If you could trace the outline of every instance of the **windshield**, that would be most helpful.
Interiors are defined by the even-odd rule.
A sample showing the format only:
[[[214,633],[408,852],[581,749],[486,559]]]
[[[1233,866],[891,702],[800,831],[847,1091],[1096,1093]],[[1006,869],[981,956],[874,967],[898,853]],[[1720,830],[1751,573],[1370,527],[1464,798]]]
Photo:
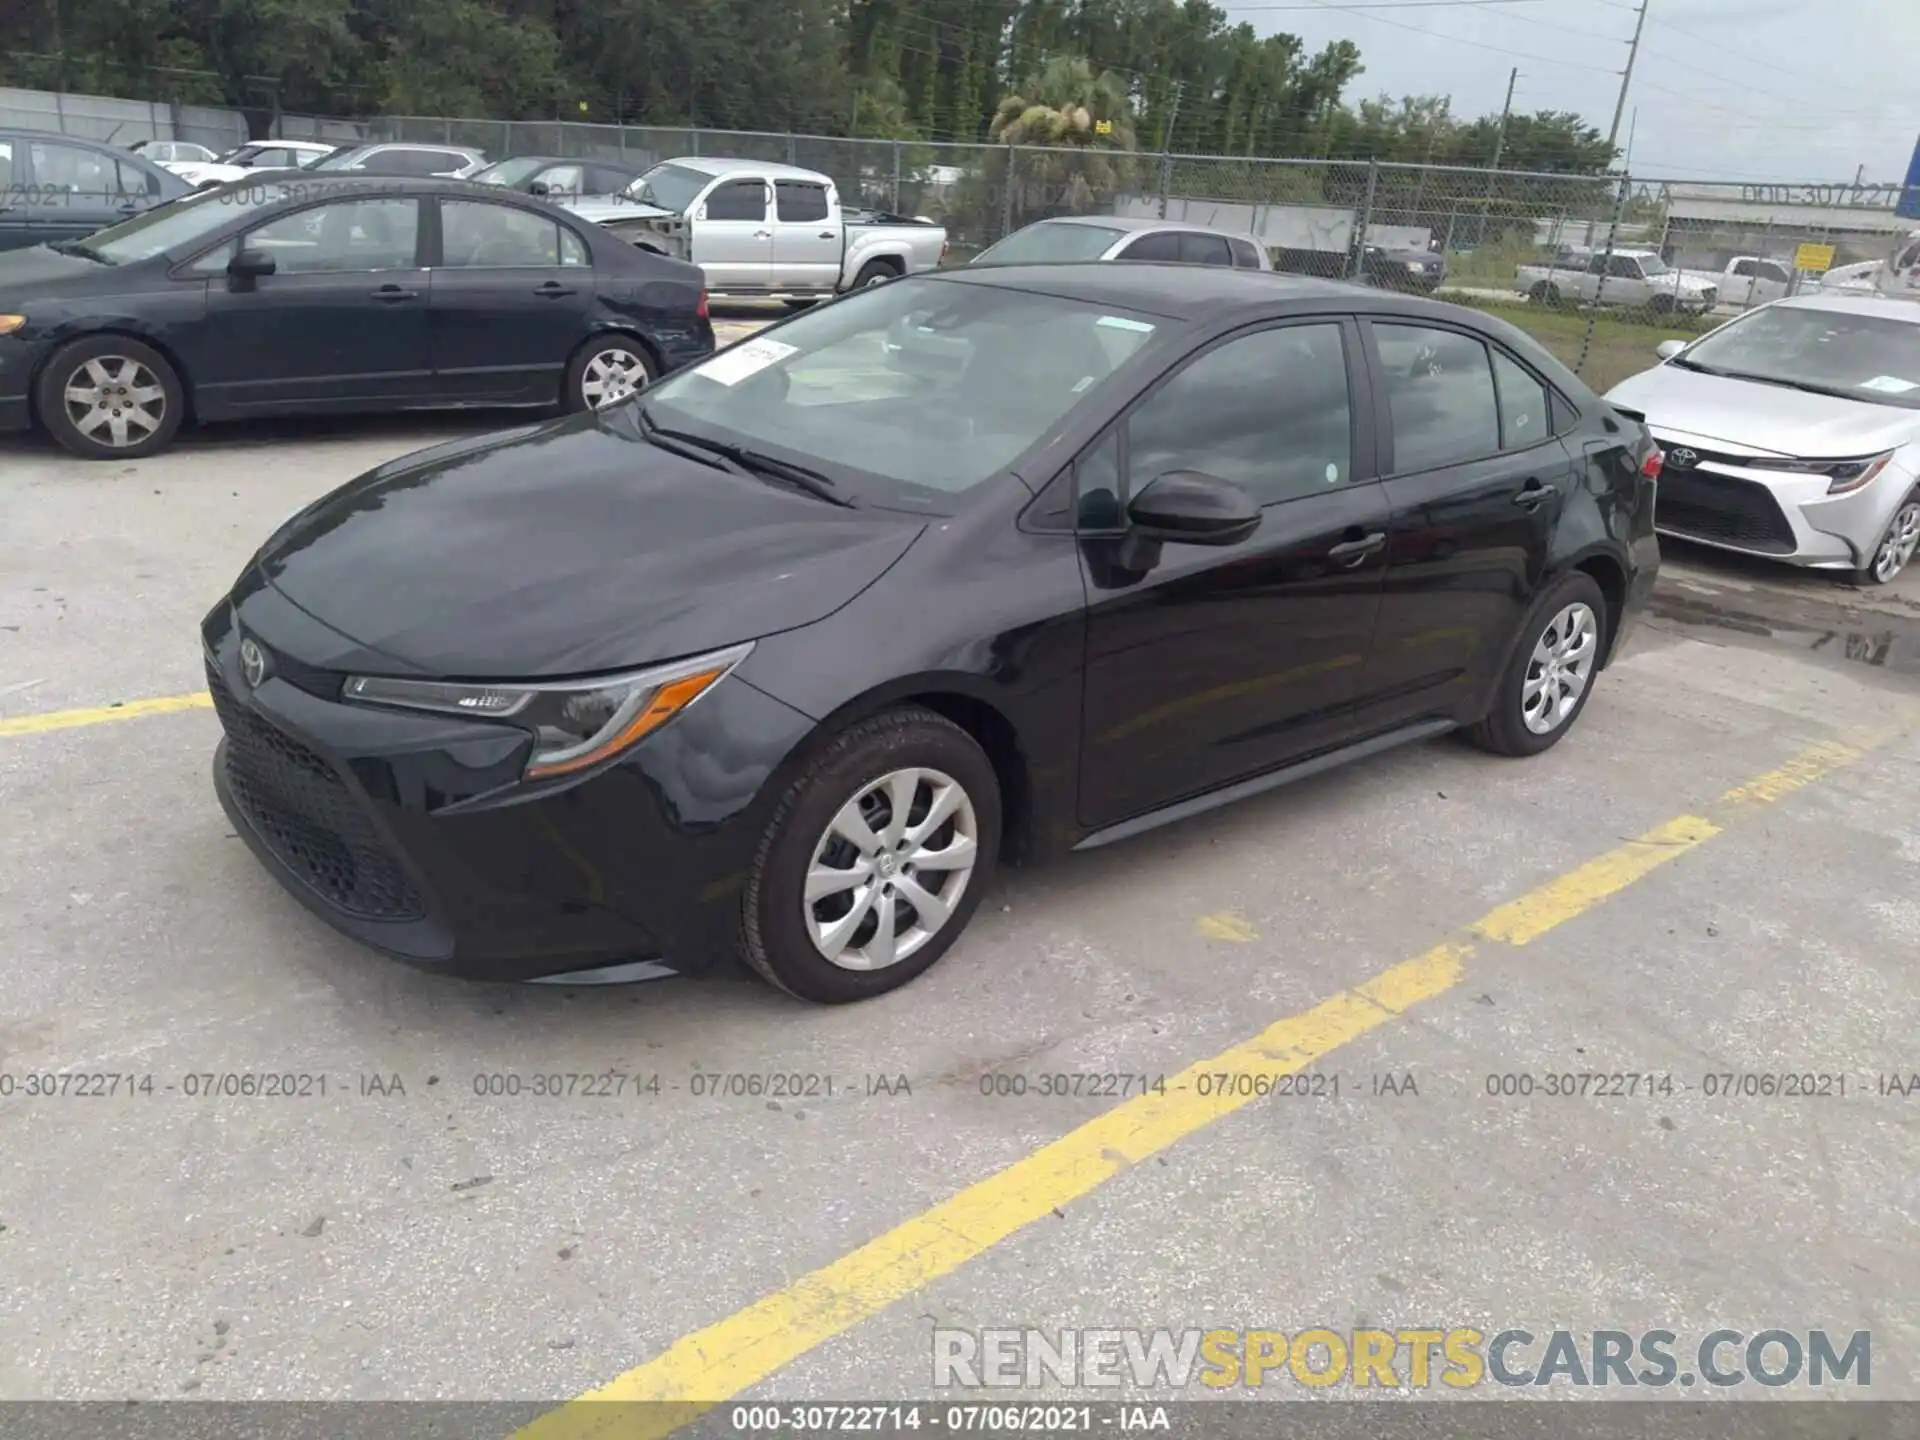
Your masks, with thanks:
[[[321,155],[303,165],[302,169],[325,171],[345,168],[346,164],[360,153],[361,147],[353,146],[339,148]]]
[[[668,163],[653,167],[635,180],[626,191],[628,198],[682,215],[714,177],[706,173]]]
[[[258,185],[196,192],[86,237],[86,249],[115,264],[132,263],[187,248],[231,219],[238,211],[272,203],[280,197],[269,188]]]
[[[1773,305],[1732,322],[1695,343],[1679,359],[1684,366],[1697,366],[1723,375],[1827,389],[1860,401],[1920,410],[1920,310],[1912,321],[1871,314]]]
[[[478,182],[503,186],[516,186],[529,178],[550,162],[542,158],[534,157],[519,157],[499,161],[476,172],[468,178]]]
[[[1638,259],[1643,276],[1652,277],[1666,275],[1672,272],[1665,262],[1657,255],[1642,255]]]
[[[1097,259],[1126,232],[1112,227],[1076,222],[1047,221],[1031,225],[1012,234],[975,257],[973,264],[1006,264],[1072,262]]]
[[[949,513],[952,498],[988,480],[1043,438],[1167,322],[1030,292],[947,280],[911,279],[862,291],[792,320],[650,388],[641,399],[647,417],[660,428],[756,449],[820,470],[856,501]]]

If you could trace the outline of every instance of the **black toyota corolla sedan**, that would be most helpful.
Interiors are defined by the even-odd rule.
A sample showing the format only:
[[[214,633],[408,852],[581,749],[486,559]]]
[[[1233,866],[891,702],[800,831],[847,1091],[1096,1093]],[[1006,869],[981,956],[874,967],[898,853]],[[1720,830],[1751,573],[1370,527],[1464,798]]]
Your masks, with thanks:
[[[290,892],[347,934],[403,960],[471,977],[533,977],[652,956],[685,971],[734,953],[788,992],[823,1003],[877,996],[921,974],[956,942],[1003,858],[1100,846],[1337,764],[1460,727],[1496,754],[1534,755],[1568,733],[1655,580],[1654,489],[1660,458],[1639,416],[1610,407],[1514,327],[1462,308],[1335,283],[1205,267],[1080,265],[959,270],[867,290],[774,326],[617,406],[419,453],[377,468],[298,513],[270,538],[202,627],[210,687],[224,728],[214,781],[235,827]]]
[[[40,426],[67,449],[89,459],[129,459],[160,451],[186,420],[467,406],[589,407],[626,398],[653,378],[714,352],[703,274],[698,268],[638,249],[548,204],[491,186],[393,177],[279,176],[234,180],[78,240],[0,255],[0,431]]]

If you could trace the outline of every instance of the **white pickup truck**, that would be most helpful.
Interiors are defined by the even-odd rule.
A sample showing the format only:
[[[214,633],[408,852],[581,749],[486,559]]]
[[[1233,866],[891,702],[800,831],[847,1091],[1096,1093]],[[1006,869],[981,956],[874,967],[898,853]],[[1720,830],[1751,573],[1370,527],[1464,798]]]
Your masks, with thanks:
[[[621,195],[562,200],[567,209],[608,229],[633,244],[697,264],[706,272],[711,292],[725,296],[781,299],[796,306],[938,267],[948,250],[945,229],[931,222],[894,216],[859,218],[843,212],[833,180],[824,174],[784,165],[737,159],[691,157],[668,160],[643,173]]]
[[[1720,302],[1717,284],[1669,268],[1656,250],[1618,249],[1611,251],[1565,250],[1548,264],[1530,264],[1517,267],[1515,289],[1535,304],[1553,307],[1582,302],[1612,308],[1648,310],[1654,313],[1706,314]]]
[[[1687,270],[1683,274],[1716,287],[1722,304],[1749,307],[1784,298],[1791,292],[1795,273],[1792,261],[1758,256],[1735,256],[1719,272]]]

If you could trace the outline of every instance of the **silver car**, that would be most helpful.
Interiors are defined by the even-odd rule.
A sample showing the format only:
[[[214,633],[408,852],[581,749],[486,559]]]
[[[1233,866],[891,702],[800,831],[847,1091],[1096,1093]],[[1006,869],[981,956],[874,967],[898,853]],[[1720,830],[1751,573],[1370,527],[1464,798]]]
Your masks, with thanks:
[[[1655,526],[1663,534],[1814,568],[1849,572],[1858,583],[1886,584],[1902,572],[1920,548],[1920,300],[1817,292],[1766,304],[1689,343],[1674,340],[1657,347],[1662,363],[1615,386],[1607,400],[1643,415],[1664,454]]]
[[[972,265],[1001,264],[1063,263],[1112,260],[1209,264],[1223,267],[1271,270],[1271,259],[1262,241],[1251,234],[1177,221],[1106,215],[1041,220],[1017,230],[975,256]]]

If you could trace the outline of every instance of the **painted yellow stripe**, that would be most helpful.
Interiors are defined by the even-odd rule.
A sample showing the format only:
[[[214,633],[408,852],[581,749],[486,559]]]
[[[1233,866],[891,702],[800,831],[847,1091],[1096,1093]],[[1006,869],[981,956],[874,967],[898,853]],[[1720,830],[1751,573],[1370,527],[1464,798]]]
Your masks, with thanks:
[[[1437,946],[1169,1078],[1167,1092],[1134,1098],[794,1283],[676,1342],[660,1355],[524,1426],[513,1440],[581,1440],[597,1436],[657,1440],[906,1296],[954,1271],[989,1248],[1130,1167],[1251,1103],[1252,1096],[1199,1081],[1216,1073],[1282,1075],[1305,1070],[1337,1049],[1458,985],[1478,940],[1521,945],[1566,922],[1720,832],[1714,819],[1690,815],[1677,818],[1495,910],[1468,928],[1466,939]],[[1726,810],[1776,800],[1862,757],[1902,732],[1892,730],[1818,746],[1719,798]]]
[[[44,733],[110,722],[211,707],[211,697],[203,691],[196,693],[132,701],[110,706],[59,711],[0,718],[0,738]]]

